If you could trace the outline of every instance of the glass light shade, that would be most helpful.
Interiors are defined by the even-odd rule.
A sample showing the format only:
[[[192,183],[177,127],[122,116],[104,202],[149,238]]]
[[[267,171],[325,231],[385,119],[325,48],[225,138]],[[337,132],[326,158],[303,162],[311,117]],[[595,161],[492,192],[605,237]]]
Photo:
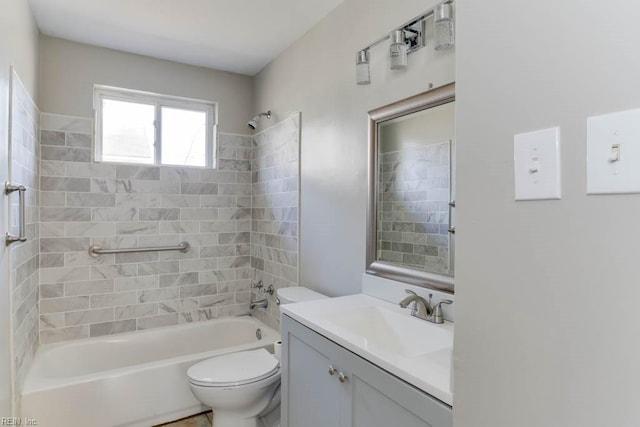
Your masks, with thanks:
[[[453,9],[451,4],[440,4],[434,9],[435,45],[435,50],[438,51],[452,49],[455,43],[454,38],[455,25],[454,22]]]
[[[390,55],[391,63],[390,68],[393,70],[398,70],[407,68],[408,47],[406,43],[405,44],[404,31],[402,30],[397,30],[392,33],[392,43],[390,47]]]
[[[363,50],[357,53],[356,68],[356,81],[358,85],[366,85],[370,84],[369,50]]]

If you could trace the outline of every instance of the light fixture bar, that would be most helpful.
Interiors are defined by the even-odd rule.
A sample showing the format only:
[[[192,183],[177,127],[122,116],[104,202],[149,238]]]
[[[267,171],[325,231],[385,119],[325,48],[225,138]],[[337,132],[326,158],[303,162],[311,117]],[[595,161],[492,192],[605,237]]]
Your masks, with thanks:
[[[359,51],[368,50],[377,45],[389,39],[391,34],[392,34],[397,30],[404,30],[410,32],[415,32],[417,27],[420,27],[421,36],[420,37],[422,40],[419,47],[411,46],[409,49],[408,53],[415,51],[424,46],[424,21],[428,18],[434,15],[436,8],[443,4],[453,4],[455,0],[445,0],[432,8],[406,22],[390,31],[386,34],[369,45],[359,50]]]

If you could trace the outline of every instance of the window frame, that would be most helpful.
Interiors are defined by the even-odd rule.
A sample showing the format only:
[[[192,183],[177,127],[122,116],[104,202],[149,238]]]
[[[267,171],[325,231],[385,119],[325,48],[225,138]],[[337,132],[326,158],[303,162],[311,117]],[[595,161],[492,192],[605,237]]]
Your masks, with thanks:
[[[93,161],[97,163],[124,164],[143,166],[165,166],[216,169],[217,163],[216,149],[217,145],[218,113],[218,103],[210,101],[169,95],[95,84],[94,87],[93,102],[95,118],[94,123]],[[104,99],[150,105],[154,105],[154,163],[147,163],[108,161],[103,160],[102,142],[103,130],[103,103]],[[202,112],[206,113],[205,166],[168,164],[161,162],[162,156],[162,107]]]

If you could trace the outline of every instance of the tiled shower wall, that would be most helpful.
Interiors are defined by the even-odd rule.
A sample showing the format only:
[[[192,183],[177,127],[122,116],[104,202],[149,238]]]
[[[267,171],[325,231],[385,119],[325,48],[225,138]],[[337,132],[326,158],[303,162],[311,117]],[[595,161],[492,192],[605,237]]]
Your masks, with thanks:
[[[91,162],[91,121],[43,113],[41,121],[41,174],[40,341],[44,343],[105,335],[249,313],[250,286],[254,273],[250,263],[251,200],[251,137],[220,134],[218,170],[161,166],[133,166]],[[92,258],[87,252],[90,245],[115,248],[176,245],[187,240],[192,248],[186,255],[176,251],[107,255]]]
[[[448,211],[450,176],[450,142],[384,153],[380,165],[382,180],[380,191],[381,208],[379,212],[379,238],[381,242],[378,256],[379,260],[405,265],[443,274],[449,274],[449,258]]]
[[[15,376],[13,385],[15,398],[19,399],[23,383],[38,346],[38,262],[39,241],[38,218],[38,192],[39,188],[38,169],[39,152],[38,139],[38,129],[39,111],[15,73],[12,75],[11,104],[11,165],[10,174],[12,183],[24,185],[27,189],[25,196],[26,206],[26,229],[27,243],[13,243],[10,248],[11,270],[11,290],[13,358]],[[19,235],[19,216],[18,193],[14,192],[11,196],[11,234]],[[19,405],[16,399],[13,406],[18,409]]]
[[[255,282],[262,281],[265,286],[273,284],[275,289],[298,285],[298,234],[300,115],[297,114],[254,136],[253,140],[252,181],[253,192],[252,203],[251,263],[255,270]],[[267,309],[254,309],[254,315],[270,326],[279,329],[280,309],[275,303],[276,295],[266,294],[255,288],[252,293],[254,299],[268,298],[269,304]]]

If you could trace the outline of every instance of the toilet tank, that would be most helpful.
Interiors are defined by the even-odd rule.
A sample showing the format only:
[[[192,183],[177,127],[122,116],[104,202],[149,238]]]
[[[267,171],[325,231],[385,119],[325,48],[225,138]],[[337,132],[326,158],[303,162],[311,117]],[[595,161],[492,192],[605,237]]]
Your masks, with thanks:
[[[323,299],[329,298],[327,296],[304,287],[285,287],[277,290],[277,295],[278,301],[280,305],[300,302]]]

